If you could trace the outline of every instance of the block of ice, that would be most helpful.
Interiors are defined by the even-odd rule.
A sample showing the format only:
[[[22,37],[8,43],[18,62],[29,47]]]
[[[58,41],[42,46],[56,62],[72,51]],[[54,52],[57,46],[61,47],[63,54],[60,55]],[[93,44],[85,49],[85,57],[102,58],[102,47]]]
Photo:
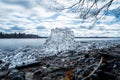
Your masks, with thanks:
[[[67,30],[69,29],[65,29],[55,28],[57,29],[52,29],[51,32],[51,34],[48,38],[45,43],[45,53],[55,54],[61,51],[70,50],[74,50],[74,46],[75,42],[74,39],[74,35],[73,31]]]

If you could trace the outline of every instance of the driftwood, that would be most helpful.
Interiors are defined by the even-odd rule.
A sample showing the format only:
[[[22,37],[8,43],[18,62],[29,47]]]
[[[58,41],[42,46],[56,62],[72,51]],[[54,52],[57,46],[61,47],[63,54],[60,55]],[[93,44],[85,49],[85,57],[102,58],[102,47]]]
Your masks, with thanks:
[[[19,70],[22,69],[28,68],[31,67],[42,65],[41,61],[37,61],[39,62],[29,63],[31,64],[25,64],[27,65],[24,64],[20,66],[16,66],[15,68]]]
[[[99,68],[101,65],[103,61],[103,57],[101,57],[101,59],[98,65],[89,75],[82,79],[83,80],[85,80],[92,76]]]

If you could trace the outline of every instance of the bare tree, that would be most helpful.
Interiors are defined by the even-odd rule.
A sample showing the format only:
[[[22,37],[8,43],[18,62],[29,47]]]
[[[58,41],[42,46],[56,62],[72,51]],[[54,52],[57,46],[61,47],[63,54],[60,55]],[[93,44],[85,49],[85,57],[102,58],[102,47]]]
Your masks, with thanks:
[[[93,16],[96,17],[98,16],[101,11],[108,11],[108,9],[112,3],[114,1],[112,0],[107,0],[105,4],[103,5],[98,3],[101,1],[101,2],[106,0],[78,0],[80,1],[76,3],[69,7],[68,6],[69,9],[72,8],[76,7],[77,13],[79,13],[79,16],[84,19],[88,17],[90,14],[93,18]],[[97,4],[102,5],[101,7],[97,6],[99,5]],[[86,6],[85,7],[85,5],[86,5]],[[92,11],[93,11],[93,12],[92,13]]]
[[[55,11],[59,10],[60,11],[67,9],[69,9],[69,12],[71,9],[71,12],[74,8],[74,12],[79,13],[80,18],[84,18],[82,19],[86,18],[91,15],[95,17],[97,17],[101,11],[107,11],[108,9],[111,5],[114,0],[72,0],[73,1],[73,5],[71,2],[71,5],[67,7],[66,7],[58,2],[61,0],[48,0],[46,0],[50,2],[49,5],[53,5],[48,7],[55,9],[53,10]],[[36,2],[40,4],[42,0],[36,0]],[[58,5],[58,4],[62,6],[62,8],[59,6],[55,6],[57,5]],[[104,4],[100,4],[100,2],[104,2]],[[71,0],[66,0],[64,0],[70,2],[69,1]],[[47,4],[46,6],[48,6]],[[61,1],[64,1],[63,0]],[[52,4],[53,3],[55,4]]]
[[[50,4],[46,5],[49,10],[53,9],[51,10],[54,11],[61,11],[66,10],[69,14],[69,12],[76,13],[78,18],[81,19],[83,19],[83,23],[84,21],[84,20],[88,19],[89,20],[94,23],[93,24],[93,25],[95,24],[97,20],[101,18],[108,10],[114,0],[40,0],[36,0],[37,3],[41,5],[41,2],[43,1],[45,1],[43,2],[48,1],[46,2]],[[70,1],[70,5],[69,6],[65,6],[68,4],[67,3],[63,5],[60,1],[67,1],[69,3]],[[52,6],[47,6],[50,5]]]

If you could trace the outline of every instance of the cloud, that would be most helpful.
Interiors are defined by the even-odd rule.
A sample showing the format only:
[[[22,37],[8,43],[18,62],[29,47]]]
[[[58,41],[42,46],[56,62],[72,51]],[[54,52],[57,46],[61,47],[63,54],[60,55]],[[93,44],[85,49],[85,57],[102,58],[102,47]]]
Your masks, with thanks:
[[[34,0],[2,0],[0,1],[7,4],[16,5],[20,5],[24,7],[25,8],[32,8],[34,6],[35,2]],[[33,5],[33,3],[34,3],[34,4]]]
[[[70,13],[66,12],[68,11],[66,10],[59,12],[62,8],[67,7],[74,3],[75,3],[74,0],[72,0],[68,2],[68,0],[56,0],[61,2],[60,3],[60,4],[58,3],[54,0],[52,0],[51,4],[49,4],[49,1],[51,0],[44,1],[46,0],[40,0],[43,1],[39,4],[36,3],[35,0],[1,0],[0,3],[1,7],[0,8],[0,31],[9,32],[22,32],[36,34],[43,36],[48,36],[50,33],[50,29],[57,28],[71,29],[72,30],[75,32],[75,36],[114,36],[119,36],[120,30],[120,21],[119,10],[120,8],[118,7],[120,3],[120,1],[119,0],[115,0],[110,8],[110,10],[104,17],[97,21],[98,22],[94,25],[92,25],[92,19],[87,19],[83,21],[83,20],[75,16],[79,16],[77,14],[72,12]],[[50,6],[53,6],[54,8],[50,8]],[[56,3],[58,5],[52,5]],[[58,11],[53,11],[56,9]],[[80,0],[75,0],[77,1],[79,1]],[[55,8],[56,6],[58,8]]]
[[[35,0],[36,2],[37,4],[38,2],[38,5],[42,6],[51,11],[60,11],[64,9],[64,6],[58,3],[57,0]]]
[[[38,27],[35,29],[41,30],[46,28],[43,26],[36,26]]]

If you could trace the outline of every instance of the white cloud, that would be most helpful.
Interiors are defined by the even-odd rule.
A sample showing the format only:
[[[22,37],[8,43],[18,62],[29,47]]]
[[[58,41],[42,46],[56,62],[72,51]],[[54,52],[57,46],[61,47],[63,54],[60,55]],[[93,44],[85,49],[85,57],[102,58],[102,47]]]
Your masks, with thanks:
[[[116,19],[115,16],[105,16],[99,21],[102,22],[111,22],[115,20]]]
[[[90,28],[92,25],[92,20],[84,20],[84,22],[83,24],[82,19],[75,17],[78,16],[78,15],[74,13],[66,13],[66,11],[58,12],[51,12],[47,9],[43,7],[38,5],[38,4],[31,0],[27,1],[31,3],[28,3],[32,6],[31,8],[27,8],[21,4],[22,5],[18,4],[14,5],[9,3],[1,2],[0,3],[1,7],[0,8],[0,31],[2,31],[2,29],[8,30],[12,29],[12,27],[16,26],[24,30],[21,32],[30,33],[38,34],[42,35],[47,36],[50,34],[50,29],[55,28],[68,28],[74,31],[76,36],[111,36],[120,36],[118,35],[120,32],[120,24],[118,23],[112,22],[116,20],[116,17],[114,16],[105,16],[105,18],[101,19],[100,18],[100,23],[95,25],[95,27],[90,29]],[[68,1],[70,0],[57,0],[60,1],[60,4],[58,4],[54,7],[60,7],[58,6],[64,5],[64,7],[70,6],[71,4],[75,3],[74,0]],[[116,1],[120,2],[118,0],[114,0],[114,4],[112,5],[110,9],[118,8],[115,6],[118,6],[119,2],[118,4]],[[40,4],[49,7],[53,5],[48,6],[46,5],[50,5],[47,3],[49,2]],[[38,26],[42,26],[45,28],[43,29],[37,29]],[[58,13],[57,17],[53,18],[51,17]],[[45,2],[47,1],[43,0],[41,1]],[[55,4],[53,3],[52,3],[50,4]],[[79,0],[75,0],[77,1]],[[70,4],[67,4],[68,3]],[[66,4],[68,5],[65,5]]]
[[[113,2],[109,9],[111,10],[116,8],[120,6],[120,0],[113,0]]]

